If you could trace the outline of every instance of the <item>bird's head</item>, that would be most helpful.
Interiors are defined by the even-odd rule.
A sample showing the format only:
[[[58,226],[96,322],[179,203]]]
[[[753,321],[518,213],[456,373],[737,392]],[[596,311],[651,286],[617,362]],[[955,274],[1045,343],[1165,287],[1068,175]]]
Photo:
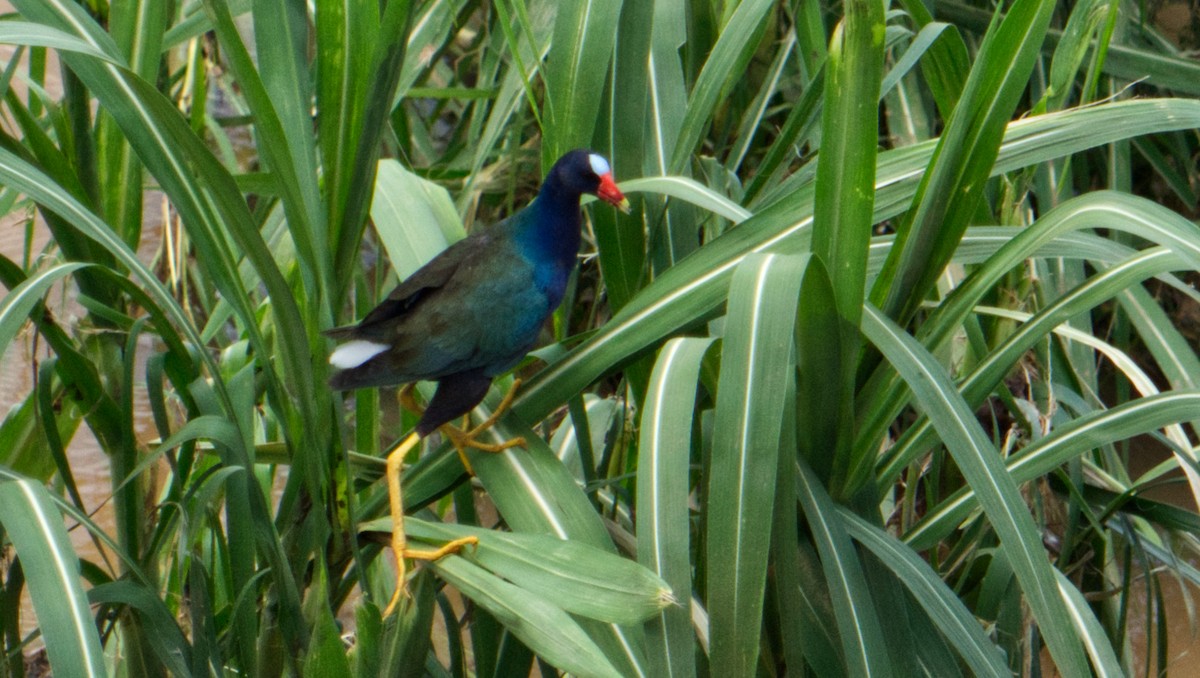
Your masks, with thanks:
[[[607,159],[596,153],[586,150],[573,150],[561,157],[551,170],[550,175],[563,185],[571,190],[594,195],[626,213],[630,211],[629,202],[617,187],[613,178],[611,167]]]

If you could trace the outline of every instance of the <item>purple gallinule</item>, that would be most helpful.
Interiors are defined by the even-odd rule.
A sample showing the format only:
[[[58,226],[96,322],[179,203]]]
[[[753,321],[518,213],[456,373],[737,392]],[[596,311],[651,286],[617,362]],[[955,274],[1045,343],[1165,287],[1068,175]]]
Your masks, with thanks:
[[[408,549],[404,532],[399,470],[406,455],[422,438],[439,429],[452,441],[468,469],[465,447],[495,452],[525,442],[519,439],[493,446],[475,440],[509,407],[517,382],[494,413],[479,426],[465,432],[448,424],[480,404],[494,378],[516,366],[535,345],[543,325],[563,299],[569,277],[576,266],[581,237],[580,197],[587,192],[627,212],[630,205],[616,185],[607,159],[587,150],[573,150],[562,156],[551,169],[533,203],[502,222],[455,243],[397,286],[392,293],[356,325],[328,330],[326,335],[344,342],[330,355],[330,363],[338,369],[329,382],[334,389],[346,390],[408,383],[401,393],[402,402],[411,403],[411,384],[424,380],[437,382],[436,391],[413,432],[387,456],[387,478],[393,526],[392,547],[397,559],[398,583],[385,617],[406,592],[405,558],[435,560],[475,539],[457,540],[435,550]]]

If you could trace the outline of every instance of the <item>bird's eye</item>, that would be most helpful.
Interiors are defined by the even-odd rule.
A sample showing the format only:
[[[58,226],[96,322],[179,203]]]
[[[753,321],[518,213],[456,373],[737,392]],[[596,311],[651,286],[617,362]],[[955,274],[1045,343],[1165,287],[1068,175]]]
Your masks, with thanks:
[[[589,161],[592,169],[598,177],[611,173],[610,165],[606,159],[596,154],[589,154]]]

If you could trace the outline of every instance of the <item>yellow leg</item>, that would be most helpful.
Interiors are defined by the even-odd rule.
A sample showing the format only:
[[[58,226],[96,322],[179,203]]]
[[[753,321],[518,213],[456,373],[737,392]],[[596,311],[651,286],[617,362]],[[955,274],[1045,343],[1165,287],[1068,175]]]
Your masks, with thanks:
[[[469,474],[474,475],[472,467],[466,455],[466,449],[471,448],[490,453],[498,453],[513,447],[524,447],[527,443],[523,437],[517,437],[495,444],[479,442],[476,438],[493,426],[510,407],[521,381],[518,377],[514,382],[497,407],[487,419],[474,428],[468,429],[469,423],[469,416],[464,418],[464,425],[462,429],[449,425],[442,426],[440,430],[454,445],[463,464]]]
[[[423,414],[424,410],[416,401],[412,394],[417,383],[413,382],[402,387],[398,393],[398,399],[401,407],[419,416]]]
[[[409,451],[420,442],[419,434],[412,433],[388,455],[386,462],[386,470],[392,526],[391,546],[396,559],[397,578],[394,592],[384,612],[385,619],[393,612],[402,597],[408,597],[406,559],[435,560],[458,551],[465,545],[478,543],[478,539],[472,536],[454,540],[436,549],[408,549],[404,526],[404,509],[402,497],[401,476],[403,462]]]

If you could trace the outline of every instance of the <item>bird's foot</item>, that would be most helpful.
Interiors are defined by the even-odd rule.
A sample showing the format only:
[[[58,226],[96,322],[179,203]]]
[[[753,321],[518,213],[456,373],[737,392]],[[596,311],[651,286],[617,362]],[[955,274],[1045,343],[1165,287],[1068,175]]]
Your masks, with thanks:
[[[409,451],[420,442],[419,434],[412,433],[388,455],[386,465],[392,528],[391,546],[396,559],[396,586],[383,615],[385,619],[395,610],[401,599],[409,596],[407,581],[407,559],[432,561],[457,552],[465,546],[477,544],[479,540],[473,536],[456,539],[436,549],[413,549],[408,547],[404,524],[405,518],[401,485],[401,476],[403,461]]]
[[[497,443],[486,443],[479,441],[478,437],[495,425],[511,406],[517,390],[521,383],[521,379],[514,379],[512,385],[499,404],[487,419],[474,428],[459,428],[449,425],[444,425],[441,430],[455,447],[464,466],[469,474],[474,475],[472,466],[466,454],[466,449],[470,448],[490,453],[498,453],[514,447],[526,447],[526,439],[520,436]],[[464,418],[464,423],[469,426],[469,416]]]
[[[424,409],[416,400],[413,395],[416,384],[416,381],[405,385],[400,389],[397,395],[398,400],[401,407],[419,416],[423,415]]]

